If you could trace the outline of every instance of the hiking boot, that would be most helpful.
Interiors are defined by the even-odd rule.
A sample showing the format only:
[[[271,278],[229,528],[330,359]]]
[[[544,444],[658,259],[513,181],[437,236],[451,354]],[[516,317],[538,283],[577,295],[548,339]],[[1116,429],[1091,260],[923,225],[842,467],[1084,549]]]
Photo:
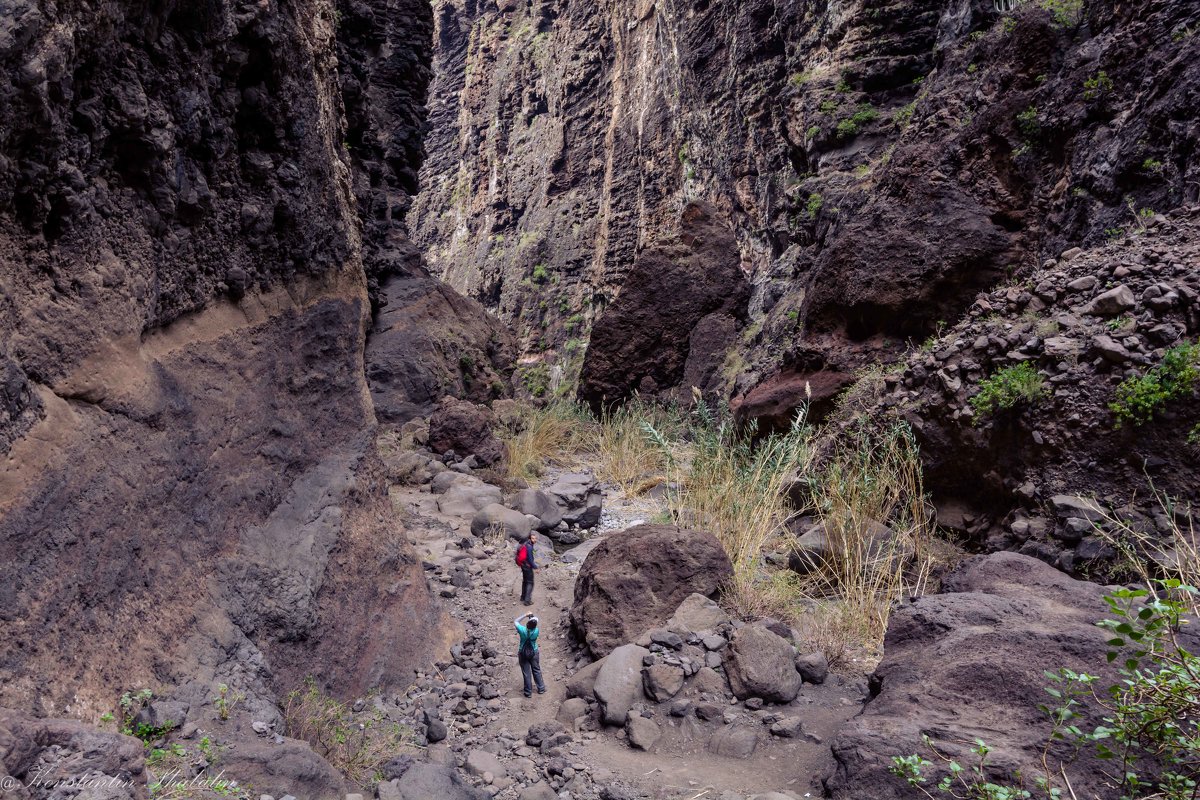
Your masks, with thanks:
[[[525,692],[524,695],[525,698],[531,698],[532,694],[533,693]]]
[[[538,695],[547,693],[545,688],[544,688],[539,688],[537,691]]]

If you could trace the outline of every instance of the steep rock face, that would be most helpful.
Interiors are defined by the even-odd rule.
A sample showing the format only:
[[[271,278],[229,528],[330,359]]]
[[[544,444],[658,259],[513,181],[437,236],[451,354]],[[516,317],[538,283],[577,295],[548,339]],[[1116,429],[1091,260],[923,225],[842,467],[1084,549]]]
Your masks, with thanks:
[[[597,409],[626,401],[635,391],[650,397],[667,388],[695,386],[712,394],[719,391],[722,358],[745,319],[749,286],[739,269],[733,233],[714,219],[714,210],[701,204],[690,204],[683,212],[680,241],[660,244],[642,252],[632,268],[618,297],[596,322],[580,377],[579,396]]]
[[[1033,1],[1002,17],[988,0],[816,3],[797,0],[589,2],[541,0],[526,4],[437,0],[437,42],[425,193],[414,206],[414,233],[436,272],[516,325],[526,358],[560,362],[570,377],[592,324],[632,278],[640,252],[676,235],[680,208],[692,200],[706,200],[736,233],[741,268],[752,282],[751,324],[739,327],[722,379],[726,394],[741,396],[766,382],[770,416],[797,405],[807,384],[842,388],[846,376],[873,359],[898,357],[907,338],[921,339],[968,308],[977,291],[1034,268],[1043,254],[1105,239],[1105,230],[1131,226],[1136,209],[1166,210],[1197,196],[1197,128],[1192,110],[1200,81],[1195,8],[1187,4],[1094,2],[1080,19],[1054,15]],[[746,415],[757,415],[762,396],[747,398]]]
[[[410,546],[390,511],[373,442],[374,415],[362,364],[369,309],[336,75],[334,6],[322,0],[286,5],[219,1],[203,3],[9,3],[0,34],[0,367],[2,371],[0,493],[0,705],[94,719],[127,689],[165,687],[195,707],[211,703],[219,682],[247,695],[246,709],[272,719],[274,695],[310,674],[339,694],[408,682],[412,669],[436,653],[441,619]]]

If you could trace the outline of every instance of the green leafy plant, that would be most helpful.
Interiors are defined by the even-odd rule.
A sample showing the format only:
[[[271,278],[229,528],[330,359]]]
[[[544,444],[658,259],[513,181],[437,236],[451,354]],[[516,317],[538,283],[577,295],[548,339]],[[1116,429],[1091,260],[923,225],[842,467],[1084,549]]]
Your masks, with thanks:
[[[823,114],[832,114],[839,106],[839,102],[834,99],[827,99],[820,104],[819,109]]]
[[[538,363],[524,367],[520,371],[520,382],[532,396],[541,398],[546,395],[550,387],[550,372],[548,366],[543,363]]]
[[[979,391],[969,401],[976,414],[981,417],[992,415],[996,412],[1034,403],[1048,394],[1048,390],[1042,377],[1031,362],[1022,362],[1016,365],[1004,368],[980,382]]]
[[[531,274],[531,278],[534,283],[540,284],[545,282],[549,277],[549,273],[545,265],[541,263],[535,265]]]
[[[1196,447],[1200,447],[1200,424],[1196,424],[1189,432],[1187,439],[1187,443],[1191,446]]]
[[[1101,70],[1095,75],[1084,80],[1084,89],[1083,98],[1088,101],[1096,100],[1113,90],[1114,83],[1105,71]]]
[[[810,219],[815,219],[821,211],[824,203],[821,193],[811,193],[808,198],[805,211]]]
[[[816,125],[811,125],[806,131],[806,138],[813,139],[818,135],[820,131],[820,127]]]
[[[1035,138],[1041,134],[1041,125],[1039,117],[1039,112],[1036,106],[1031,105],[1026,109],[1016,115],[1017,126],[1020,132],[1026,137],[1031,138]]]
[[[1040,7],[1049,12],[1057,25],[1064,27],[1075,26],[1081,19],[1083,7],[1083,0],[1039,0]]]
[[[1156,174],[1162,174],[1164,167],[1163,162],[1152,157],[1147,157],[1142,163],[1142,169],[1149,173]]]
[[[894,112],[892,116],[893,122],[896,126],[902,129],[906,128],[911,122],[914,115],[918,100],[914,100]]]
[[[1136,426],[1150,422],[1165,406],[1169,401],[1190,395],[1200,380],[1200,342],[1178,345],[1167,350],[1162,361],[1143,375],[1127,378],[1117,387],[1115,400],[1108,406],[1116,417],[1116,427],[1120,428],[1128,422]]]
[[[792,75],[789,80],[790,84],[794,87],[799,88],[805,85],[812,79],[813,75],[811,71],[803,71]]]

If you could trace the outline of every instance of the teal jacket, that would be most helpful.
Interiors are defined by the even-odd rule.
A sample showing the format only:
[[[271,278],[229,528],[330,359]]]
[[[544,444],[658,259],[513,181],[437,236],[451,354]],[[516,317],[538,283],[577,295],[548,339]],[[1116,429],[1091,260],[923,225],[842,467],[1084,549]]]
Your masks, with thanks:
[[[518,651],[524,646],[527,641],[531,643],[534,651],[537,652],[539,648],[537,642],[538,636],[540,632],[540,627],[535,628],[531,631],[524,625],[519,622],[521,617],[514,619],[514,624],[520,639]]]

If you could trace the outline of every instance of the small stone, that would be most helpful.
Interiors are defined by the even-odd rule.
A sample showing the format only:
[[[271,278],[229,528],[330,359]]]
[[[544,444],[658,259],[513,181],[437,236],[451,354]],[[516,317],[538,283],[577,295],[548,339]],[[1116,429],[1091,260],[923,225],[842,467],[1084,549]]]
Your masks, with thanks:
[[[629,743],[636,748],[643,750],[650,750],[660,737],[661,733],[657,724],[652,720],[636,715],[630,715],[626,725],[626,732]]]

